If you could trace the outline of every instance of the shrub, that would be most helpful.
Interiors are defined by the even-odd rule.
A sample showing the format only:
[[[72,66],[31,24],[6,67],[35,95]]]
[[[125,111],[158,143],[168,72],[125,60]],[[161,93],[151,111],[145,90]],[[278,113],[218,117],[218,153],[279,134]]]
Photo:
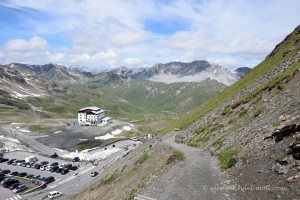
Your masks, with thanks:
[[[277,89],[282,90],[280,91],[284,90],[284,86],[282,84],[278,84],[280,85],[277,85]]]
[[[138,159],[137,163],[141,164],[142,163],[148,159],[149,155],[147,150],[146,149],[143,153]]]
[[[116,179],[117,175],[117,171],[116,171],[109,176],[107,176],[100,180],[100,185],[105,185],[110,183]]]
[[[228,123],[231,124],[235,122],[236,120],[236,118],[231,118]]]
[[[223,144],[224,140],[224,138],[219,138],[213,142],[212,145],[216,147],[215,151],[216,151],[220,150]]]
[[[265,109],[265,107],[266,106],[262,105],[260,106],[256,109],[254,113],[254,117],[258,117]]]
[[[239,117],[243,117],[248,111],[249,110],[242,107],[240,112],[239,113]]]
[[[218,155],[218,159],[220,162],[220,166],[222,170],[224,170],[230,168],[236,164],[237,162],[236,158],[234,156],[238,153],[239,149],[239,147],[235,147],[237,148],[228,149],[222,152]]]
[[[231,105],[227,105],[224,109],[222,113],[222,115],[226,115],[230,113],[231,113],[232,107]]]
[[[257,103],[262,100],[263,96],[262,98],[262,95],[257,95],[259,96],[255,97],[252,103],[252,105]]]
[[[199,145],[193,140],[195,139],[190,139],[187,144],[187,145],[192,147],[196,147]]]
[[[127,166],[128,165],[124,165],[121,170],[121,172],[123,172]]]
[[[181,151],[175,150],[174,150],[167,160],[166,163],[166,164],[170,164],[178,160],[182,160],[184,159],[184,155]]]
[[[133,199],[138,190],[138,188],[136,187],[132,187],[130,191],[128,193],[127,198],[126,196],[125,200],[129,200]]]

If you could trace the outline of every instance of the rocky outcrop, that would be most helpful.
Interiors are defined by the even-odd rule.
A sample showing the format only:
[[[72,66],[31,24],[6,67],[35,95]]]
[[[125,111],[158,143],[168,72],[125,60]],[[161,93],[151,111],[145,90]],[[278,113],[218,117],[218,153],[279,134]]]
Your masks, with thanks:
[[[265,137],[265,139],[270,139],[271,137],[271,139],[275,138],[275,142],[279,142],[282,141],[283,138],[291,136],[297,132],[300,131],[300,124],[291,124],[284,126],[276,129],[270,136]]]
[[[295,141],[289,145],[289,154],[291,154],[292,155],[294,159],[299,160],[300,160],[300,132],[298,132],[296,136],[296,141]]]

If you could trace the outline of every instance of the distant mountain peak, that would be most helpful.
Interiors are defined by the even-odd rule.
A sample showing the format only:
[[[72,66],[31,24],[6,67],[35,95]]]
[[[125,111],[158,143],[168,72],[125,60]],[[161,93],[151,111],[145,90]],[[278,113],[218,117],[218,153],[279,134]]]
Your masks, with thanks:
[[[171,83],[180,82],[199,82],[203,81],[207,79],[216,80],[226,85],[230,85],[237,81],[239,78],[249,71],[250,68],[240,68],[236,71],[233,72],[216,64],[212,64],[207,61],[203,60],[196,60],[190,63],[178,62],[170,62],[165,64],[159,63],[156,64],[151,67],[143,68],[133,68],[121,67],[114,70],[115,74],[127,76],[135,79],[146,80],[157,82]]]

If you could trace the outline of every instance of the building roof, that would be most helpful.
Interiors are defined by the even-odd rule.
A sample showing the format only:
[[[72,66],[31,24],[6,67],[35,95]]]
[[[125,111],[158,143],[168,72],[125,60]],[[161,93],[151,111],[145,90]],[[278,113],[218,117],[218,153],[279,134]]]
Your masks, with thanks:
[[[90,107],[86,107],[82,108],[77,112],[80,113],[95,114],[96,114],[96,115],[104,112],[105,110],[102,109],[98,107],[94,106]]]
[[[96,111],[101,110],[101,108],[94,106],[90,106],[92,107],[85,107],[80,109],[79,111],[88,110]]]
[[[106,120],[106,121],[111,119],[111,117],[105,117],[101,120]]]

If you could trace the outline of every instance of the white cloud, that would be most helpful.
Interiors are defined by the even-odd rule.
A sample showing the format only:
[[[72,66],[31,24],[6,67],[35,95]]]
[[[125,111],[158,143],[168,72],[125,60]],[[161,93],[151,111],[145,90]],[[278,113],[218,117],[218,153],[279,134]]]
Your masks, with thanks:
[[[168,38],[160,39],[156,42],[157,45],[166,47],[170,48],[174,48],[182,50],[189,50],[187,51],[206,49],[204,48],[208,46],[210,38],[202,31],[179,31],[172,36]]]
[[[207,60],[212,63],[225,66],[236,66],[238,64],[236,59],[235,59],[231,57],[228,57],[224,58],[208,58]]]
[[[126,58],[123,60],[125,64],[130,65],[138,64],[141,63],[142,60],[138,58]]]
[[[152,35],[148,32],[140,30],[133,30],[135,31],[123,32],[119,33],[114,36],[112,40],[112,45],[120,47],[137,44],[138,43],[143,42],[143,41],[151,36]]]
[[[32,11],[36,18],[24,17],[24,24],[29,29],[31,40],[16,39],[21,35],[13,36],[13,30],[11,39],[3,44],[0,54],[0,62],[24,62],[40,64],[51,62],[57,62],[67,65],[78,64],[93,68],[106,68],[125,64],[139,66],[170,62],[175,60],[187,62],[194,60],[210,60],[221,65],[233,66],[254,65],[258,63],[289,33],[299,24],[300,13],[298,9],[300,5],[299,0],[274,0],[258,1],[254,3],[250,0],[222,0],[200,1],[187,0],[173,1],[126,1],[120,0],[100,1],[96,0],[74,1],[64,1],[46,0],[42,1],[30,0],[19,1],[15,0],[6,1],[5,6],[21,10],[27,8],[26,12]],[[185,29],[181,29],[176,32],[165,34],[159,32],[165,32],[165,26],[158,26],[156,32],[145,28],[145,20],[165,20],[180,19],[188,24]],[[60,36],[64,39],[66,44],[59,44],[55,36]],[[40,18],[41,13],[46,15]]]
[[[15,39],[7,41],[4,46],[4,51],[13,52],[48,52],[50,49],[46,40],[43,38],[36,36],[34,36],[28,40],[20,39]]]

